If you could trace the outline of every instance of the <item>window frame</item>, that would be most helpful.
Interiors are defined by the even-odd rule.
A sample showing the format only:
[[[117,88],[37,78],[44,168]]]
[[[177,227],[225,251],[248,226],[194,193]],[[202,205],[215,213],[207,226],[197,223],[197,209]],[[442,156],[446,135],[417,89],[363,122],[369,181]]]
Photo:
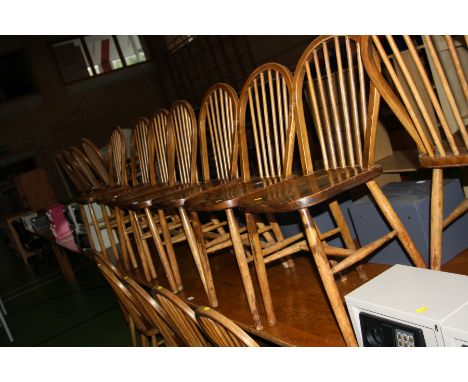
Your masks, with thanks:
[[[118,40],[116,35],[110,35],[114,43],[120,59],[122,63],[122,67],[102,73],[96,73],[89,49],[86,42],[85,37],[92,36],[94,35],[72,35],[63,37],[53,40],[49,45],[50,50],[61,78],[63,84],[67,86],[84,81],[87,81],[95,78],[99,78],[107,75],[148,63],[154,62],[153,58],[149,51],[145,36],[137,35],[141,43],[143,41],[142,46],[145,52],[146,60],[130,65],[127,64]],[[91,76],[70,81],[66,81],[63,75],[61,67],[54,50],[54,45],[69,41],[78,40],[80,41],[84,53],[84,57],[88,62],[93,75]]]

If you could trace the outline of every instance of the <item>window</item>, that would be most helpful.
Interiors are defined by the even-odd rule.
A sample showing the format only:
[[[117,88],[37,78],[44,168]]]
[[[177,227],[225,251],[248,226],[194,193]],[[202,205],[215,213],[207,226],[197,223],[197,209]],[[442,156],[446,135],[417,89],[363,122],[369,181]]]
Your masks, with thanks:
[[[6,101],[29,94],[34,93],[34,87],[27,63],[20,51],[10,53],[0,56],[0,102]]]
[[[195,37],[196,36],[188,35],[180,35],[176,36],[164,36],[166,41],[166,46],[170,55],[185,45],[191,42]]]
[[[147,51],[144,46],[144,41],[137,36],[92,36],[80,37],[62,42],[53,44],[53,50],[59,66],[63,79],[67,83],[99,75],[139,63],[147,61],[148,57]]]

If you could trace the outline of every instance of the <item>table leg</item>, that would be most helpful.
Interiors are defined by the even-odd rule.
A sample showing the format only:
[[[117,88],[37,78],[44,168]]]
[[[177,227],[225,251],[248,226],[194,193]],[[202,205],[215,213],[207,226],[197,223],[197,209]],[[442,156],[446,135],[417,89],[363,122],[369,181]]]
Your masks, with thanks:
[[[55,256],[64,276],[67,281],[71,283],[75,283],[76,281],[75,275],[72,267],[68,259],[66,251],[58,245],[52,244],[52,248]]]

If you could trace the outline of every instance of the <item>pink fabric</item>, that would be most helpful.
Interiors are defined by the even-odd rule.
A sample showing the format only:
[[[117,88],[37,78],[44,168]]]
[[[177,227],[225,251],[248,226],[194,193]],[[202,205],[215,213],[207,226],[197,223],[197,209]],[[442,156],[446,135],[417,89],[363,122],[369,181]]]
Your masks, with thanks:
[[[47,214],[50,222],[50,228],[55,237],[57,241],[65,240],[73,235],[73,234],[63,212],[63,205],[57,204],[49,207]]]

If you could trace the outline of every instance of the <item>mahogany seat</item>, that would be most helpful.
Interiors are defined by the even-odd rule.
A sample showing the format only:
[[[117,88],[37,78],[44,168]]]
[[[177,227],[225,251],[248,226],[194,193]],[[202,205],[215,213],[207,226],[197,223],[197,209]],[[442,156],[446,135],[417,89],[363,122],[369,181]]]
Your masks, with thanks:
[[[240,209],[246,212],[257,213],[266,213],[287,212],[310,207],[335,197],[343,192],[359,185],[364,184],[378,177],[382,172],[381,166],[375,165],[367,169],[357,166],[326,170],[319,170],[310,175],[302,176],[296,176],[286,179],[282,182],[242,198],[237,202]]]
[[[280,182],[282,177],[266,177],[264,178],[254,177],[247,181],[242,181],[238,180],[221,186],[197,196],[187,200],[186,207],[190,210],[201,212],[210,211],[220,211],[237,207],[240,199],[251,194],[272,186]]]

